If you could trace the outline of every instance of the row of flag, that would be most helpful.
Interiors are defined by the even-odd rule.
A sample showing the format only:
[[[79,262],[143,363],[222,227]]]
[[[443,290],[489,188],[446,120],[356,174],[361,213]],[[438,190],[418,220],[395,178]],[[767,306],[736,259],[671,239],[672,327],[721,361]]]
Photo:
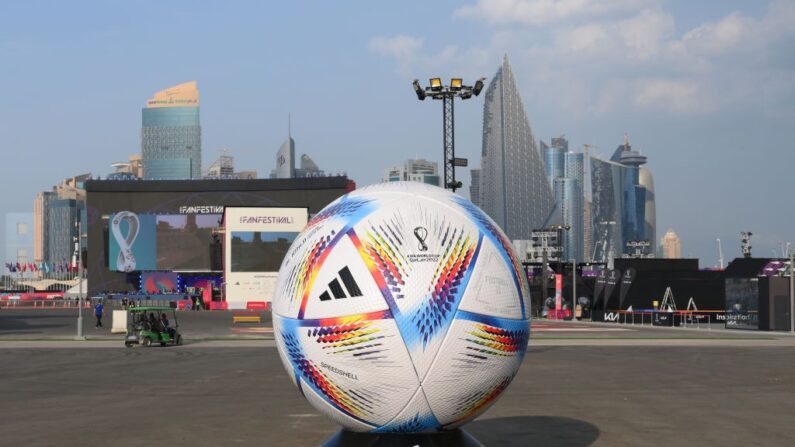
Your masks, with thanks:
[[[62,273],[67,272],[74,273],[78,272],[78,266],[67,262],[57,263],[37,262],[39,263],[12,263],[8,262],[4,264],[8,271],[12,273],[23,272],[40,272],[49,273],[53,272],[58,273]]]

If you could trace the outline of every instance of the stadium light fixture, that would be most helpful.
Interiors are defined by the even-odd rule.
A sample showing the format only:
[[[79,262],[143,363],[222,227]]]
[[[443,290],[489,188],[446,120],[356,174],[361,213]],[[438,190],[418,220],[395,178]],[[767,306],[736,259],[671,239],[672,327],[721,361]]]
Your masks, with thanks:
[[[425,91],[421,86],[418,79],[413,80],[413,86],[416,94],[419,100],[421,101],[425,99],[426,95]]]
[[[462,78],[452,78],[449,86],[442,85],[441,78],[430,78],[430,85],[423,89],[418,80],[414,80],[412,84],[418,99],[422,101],[428,96],[434,99],[443,100],[443,116],[444,188],[455,190],[462,187],[462,182],[455,180],[455,166],[466,166],[467,159],[455,158],[454,137],[454,98],[458,97],[464,100],[477,96],[482,91],[484,78],[479,78],[474,87],[465,85]]]
[[[484,83],[485,77],[482,77],[476,81],[472,92],[475,96],[478,96],[482,90],[484,86]]]

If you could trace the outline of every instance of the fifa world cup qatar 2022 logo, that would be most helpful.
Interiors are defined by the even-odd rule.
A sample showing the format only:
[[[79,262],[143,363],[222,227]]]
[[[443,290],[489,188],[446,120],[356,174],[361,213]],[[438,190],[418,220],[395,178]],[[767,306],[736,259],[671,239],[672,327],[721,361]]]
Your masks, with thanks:
[[[119,211],[113,218],[111,224],[111,231],[113,236],[119,247],[119,252],[116,261],[117,271],[128,272],[135,270],[136,264],[136,260],[132,250],[132,247],[138,235],[140,227],[140,222],[138,217],[135,213],[128,211]],[[127,234],[122,234],[122,222],[127,222]]]
[[[428,247],[425,241],[426,241],[428,234],[428,230],[424,227],[419,226],[414,228],[413,233],[419,243],[418,247],[419,251],[424,252],[428,250]]]

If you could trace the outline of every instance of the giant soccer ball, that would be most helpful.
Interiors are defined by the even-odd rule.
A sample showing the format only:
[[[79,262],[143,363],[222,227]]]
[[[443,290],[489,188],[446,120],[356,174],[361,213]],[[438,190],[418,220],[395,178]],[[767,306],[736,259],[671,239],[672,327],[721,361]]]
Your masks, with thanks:
[[[311,405],[351,431],[418,432],[452,429],[478,416],[493,404],[510,383],[520,366],[529,339],[529,293],[523,271],[512,252],[509,240],[489,217],[467,200],[439,188],[416,183],[397,182],[374,185],[343,196],[318,213],[293,243],[281,266],[273,308],[274,331],[280,356],[291,378]]]

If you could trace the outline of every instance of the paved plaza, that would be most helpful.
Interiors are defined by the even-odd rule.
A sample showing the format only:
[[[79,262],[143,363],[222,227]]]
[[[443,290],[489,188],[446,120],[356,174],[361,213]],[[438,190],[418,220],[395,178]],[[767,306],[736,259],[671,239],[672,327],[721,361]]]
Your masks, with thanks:
[[[89,342],[69,342],[74,314],[42,313],[3,310],[0,318],[0,445],[93,445],[99,443],[117,446],[168,445],[314,446],[333,434],[338,428],[307,404],[290,382],[267,335],[241,336],[232,331],[231,317],[227,312],[179,314],[187,335],[190,323],[195,338],[181,347],[123,348],[119,337],[88,327]],[[518,376],[503,397],[484,415],[466,428],[487,446],[657,446],[789,445],[795,434],[791,419],[795,409],[795,339],[785,334],[705,332],[678,329],[624,328],[598,324],[545,322],[534,325],[536,332]]]

